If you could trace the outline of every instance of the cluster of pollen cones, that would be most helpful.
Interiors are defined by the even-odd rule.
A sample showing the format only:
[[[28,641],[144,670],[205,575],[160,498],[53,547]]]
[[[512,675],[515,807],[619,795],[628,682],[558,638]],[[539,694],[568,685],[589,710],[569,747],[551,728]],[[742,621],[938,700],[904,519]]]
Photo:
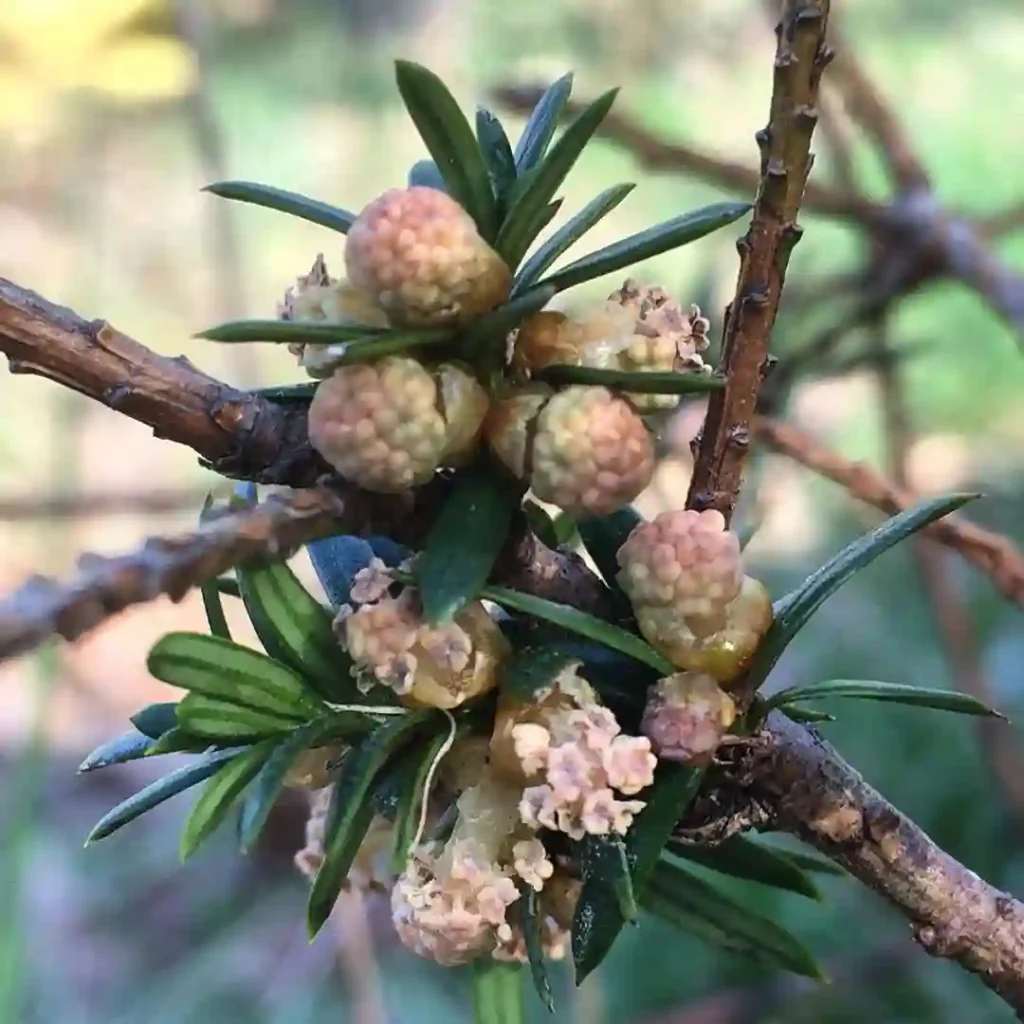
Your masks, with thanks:
[[[393,829],[383,817],[374,821],[350,875],[348,884],[389,890],[396,932],[409,948],[444,965],[462,964],[480,956],[523,962],[527,948],[515,905],[527,889],[537,892],[542,944],[551,958],[564,957],[580,883],[543,837],[624,836],[643,807],[659,757],[696,765],[709,763],[737,714],[728,688],[743,672],[772,619],[766,588],[744,573],[739,542],[718,512],[670,511],[636,527],[619,550],[617,583],[629,598],[640,634],[679,671],[652,685],[638,735],[628,735],[573,661],[528,701],[501,692],[490,738],[455,736],[439,752],[421,826],[400,874],[387,868]],[[696,307],[685,310],[662,290],[627,282],[607,299],[575,314],[546,309],[524,318],[510,336],[492,339],[505,356],[499,384],[451,353],[435,361],[414,347],[364,362],[349,362],[344,344],[293,346],[302,364],[319,381],[308,417],[312,445],[342,477],[368,490],[395,494],[423,484],[440,468],[458,468],[485,454],[541,500],[574,515],[609,515],[631,504],[650,483],[656,458],[648,416],[674,406],[679,396],[621,392],[585,383],[553,388],[540,372],[558,364],[637,373],[703,372],[709,325]],[[331,279],[321,259],[287,294],[278,314],[285,319],[411,331],[438,329],[461,333],[510,299],[514,276],[459,204],[435,188],[412,187],[387,191],[363,210],[348,231],[345,279]],[[334,624],[364,693],[385,686],[407,707],[452,710],[497,688],[512,647],[482,601],[471,602],[445,625],[428,624],[416,589],[377,560],[359,574]],[[296,862],[311,875],[323,859],[323,829],[340,749],[315,751],[293,770],[291,783],[314,792],[306,845]],[[438,829],[438,810],[454,803],[457,813],[450,829]]]

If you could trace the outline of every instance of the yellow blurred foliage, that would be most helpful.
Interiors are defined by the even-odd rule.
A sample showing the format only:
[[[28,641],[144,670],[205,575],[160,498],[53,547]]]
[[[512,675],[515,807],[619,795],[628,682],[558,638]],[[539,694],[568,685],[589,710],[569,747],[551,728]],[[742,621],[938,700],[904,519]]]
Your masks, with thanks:
[[[63,94],[81,90],[97,92],[106,100],[132,104],[182,97],[194,87],[197,69],[194,54],[184,43],[172,37],[131,30],[131,23],[141,14],[167,7],[167,0],[0,0],[0,130],[29,145],[43,140],[59,127]]]

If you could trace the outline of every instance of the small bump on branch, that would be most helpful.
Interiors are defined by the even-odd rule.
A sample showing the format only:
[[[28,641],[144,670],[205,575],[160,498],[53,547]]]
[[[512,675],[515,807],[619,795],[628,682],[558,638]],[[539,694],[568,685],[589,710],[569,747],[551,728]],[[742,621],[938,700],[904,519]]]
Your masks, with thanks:
[[[76,580],[63,584],[47,577],[35,576],[0,603],[0,661],[31,650],[54,634],[72,642],[121,610],[165,595],[177,602],[193,588],[257,555],[285,556],[309,540],[334,532],[345,507],[342,500],[327,490],[300,491],[286,497],[277,495],[256,506],[219,513],[190,533],[148,539],[135,553],[112,557],[86,555],[80,558]]]
[[[770,826],[792,832],[837,861],[911,920],[915,940],[931,955],[952,960],[974,974],[1024,1017],[1024,904],[996,889],[941,849],[921,829],[892,806],[816,734],[775,711],[768,717],[763,743],[752,748],[748,792],[756,804],[768,813]]]
[[[750,228],[739,243],[740,265],[735,298],[726,313],[720,370],[727,379],[725,388],[711,396],[699,444],[686,507],[719,510],[729,522],[738,498],[748,446],[747,441],[767,363],[769,339],[778,308],[789,257],[801,233],[796,220],[812,162],[810,141],[817,118],[816,104],[821,74],[833,56],[824,43],[829,11],[828,0],[806,3],[788,0],[776,33],[778,38],[769,124],[755,136],[761,153],[761,179]]]

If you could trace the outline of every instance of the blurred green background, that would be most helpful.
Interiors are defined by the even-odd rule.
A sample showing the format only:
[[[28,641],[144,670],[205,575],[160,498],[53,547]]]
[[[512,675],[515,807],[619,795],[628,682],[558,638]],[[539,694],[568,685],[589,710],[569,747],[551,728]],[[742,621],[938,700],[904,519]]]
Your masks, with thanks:
[[[0,4],[0,274],[122,329],[165,354],[183,353],[209,372],[248,386],[298,380],[292,357],[267,347],[203,345],[190,335],[218,319],[273,315],[276,300],[321,250],[337,274],[343,264],[338,236],[271,212],[219,203],[198,189],[213,177],[254,178],[358,209],[424,155],[392,87],[391,60],[398,55],[428,63],[470,108],[496,83],[545,81],[574,68],[580,97],[621,82],[620,106],[659,132],[746,164],[756,159],[753,134],[766,121],[774,36],[757,0],[561,0],[181,0],[3,0]],[[301,841],[303,806],[283,805],[263,849],[243,860],[225,834],[182,868],[175,838],[189,799],[171,803],[92,850],[80,844],[98,815],[149,777],[145,764],[76,779],[76,763],[138,706],[164,692],[144,671],[146,648],[167,629],[204,628],[198,597],[128,612],[71,649],[49,650],[0,669],[0,1023],[317,1024],[421,1024],[468,1019],[462,979],[397,948],[381,903],[346,900],[313,948],[303,937],[303,884],[290,862]],[[826,987],[771,975],[648,921],[625,934],[602,970],[577,992],[561,977],[558,1021],[660,1024],[1001,1022],[1014,1016],[971,977],[916,950],[905,922],[852,881],[828,880],[824,906],[750,887],[750,895],[814,948],[834,980]],[[145,429],[38,379],[2,376],[0,585],[9,590],[31,572],[70,573],[78,551],[125,551],[148,533],[190,527],[209,479],[189,451],[154,440]],[[1024,17],[1018,0],[835,3],[847,38],[907,127],[946,204],[981,216],[1024,197]],[[927,290],[899,306],[895,339],[922,345],[902,370],[917,435],[908,459],[911,482],[922,492],[978,486],[988,494],[973,516],[1024,541],[1024,371],[1019,340],[972,293],[951,285]],[[823,728],[847,758],[956,856],[1001,888],[1024,893],[1024,808],[1013,806],[993,775],[975,723],[938,713],[868,704],[843,708],[840,722]],[[778,683],[844,677],[954,685],[909,551],[896,551],[858,578],[820,612],[777,670]],[[779,593],[879,516],[782,459],[760,461],[762,527],[750,548],[755,570]],[[568,180],[567,212],[617,180],[642,185],[589,239],[594,246],[722,195],[671,173],[651,177],[614,145],[596,143]],[[1013,718],[1024,714],[1024,628],[988,582],[951,556],[949,567],[995,700]],[[850,457],[879,461],[883,456],[875,380],[865,372],[801,385],[786,413]],[[737,266],[730,230],[638,268],[636,276],[706,305],[716,339]],[[793,288],[812,295],[862,254],[863,237],[811,215],[789,273]],[[683,443],[639,503],[647,513],[683,500],[689,467]],[[124,495],[116,513],[40,516],[46,497]],[[810,330],[796,307],[782,316],[773,348],[782,355]],[[873,152],[857,149],[856,163],[873,193],[884,196],[884,175]],[[1001,253],[1024,271],[1024,232],[999,242]],[[700,409],[684,410],[674,435],[685,440],[699,424]],[[167,511],[138,509],[139,496],[170,493]],[[611,292],[618,278],[582,290],[583,297]],[[829,180],[824,156],[813,175]]]

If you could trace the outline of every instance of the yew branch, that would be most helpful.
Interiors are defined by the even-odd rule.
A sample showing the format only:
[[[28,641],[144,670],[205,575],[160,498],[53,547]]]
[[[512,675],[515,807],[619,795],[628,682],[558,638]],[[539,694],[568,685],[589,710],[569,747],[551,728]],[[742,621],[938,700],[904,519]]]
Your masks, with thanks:
[[[931,955],[952,960],[976,975],[1024,1018],[1024,904],[996,889],[938,847],[927,834],[881,796],[822,738],[777,712],[768,717],[765,746],[756,753],[751,796],[769,812],[773,825],[795,834],[846,867],[854,875],[897,908],[912,923],[914,939]]]
[[[829,1],[802,2],[787,0],[777,31],[778,38],[769,124],[756,136],[761,152],[761,178],[750,227],[738,246],[741,258],[735,297],[726,314],[720,371],[726,376],[726,386],[710,398],[687,500],[687,508],[717,509],[730,521],[739,493],[758,394],[768,366],[768,345],[779,304],[790,254],[801,235],[796,219],[812,163],[810,142],[817,119],[816,106],[820,77],[832,54],[824,45],[829,13]]]
[[[150,538],[138,551],[117,557],[82,556],[75,581],[63,584],[42,576],[34,577],[0,603],[0,661],[30,650],[55,634],[74,641],[119,611],[166,595],[177,602],[192,588],[256,555],[287,555],[309,540],[333,532],[344,509],[344,502],[332,492],[323,489],[273,497],[251,508],[234,510],[213,518],[194,531],[173,536]]]
[[[156,436],[189,446],[223,475],[294,486],[310,486],[328,469],[308,443],[305,408],[299,405],[277,405],[253,393],[237,390],[201,372],[184,356],[173,358],[158,355],[103,320],[91,320],[0,277],[0,351],[7,356],[11,372],[34,374],[50,379],[150,426]]]

